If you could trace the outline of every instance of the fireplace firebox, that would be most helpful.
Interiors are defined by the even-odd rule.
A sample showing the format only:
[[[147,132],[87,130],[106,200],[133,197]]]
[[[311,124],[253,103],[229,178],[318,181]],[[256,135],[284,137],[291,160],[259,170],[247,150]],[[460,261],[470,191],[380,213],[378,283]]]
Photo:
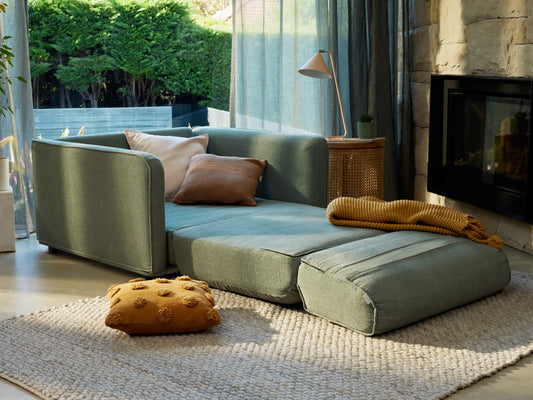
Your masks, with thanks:
[[[433,75],[431,79],[429,156],[428,165],[428,187],[429,191],[500,213],[524,221],[533,222],[533,173],[531,127],[533,88],[533,79],[438,75]]]

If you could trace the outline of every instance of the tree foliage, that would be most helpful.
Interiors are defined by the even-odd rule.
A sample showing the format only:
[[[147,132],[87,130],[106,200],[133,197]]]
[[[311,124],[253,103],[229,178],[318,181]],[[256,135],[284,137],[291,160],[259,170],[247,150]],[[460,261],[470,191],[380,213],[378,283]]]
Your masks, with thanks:
[[[98,107],[98,101],[103,92],[105,76],[108,71],[114,68],[114,63],[112,58],[106,55],[90,55],[82,58],[76,57],[71,57],[66,65],[59,65],[55,75],[60,81],[64,83],[67,89],[76,90],[85,100],[89,101],[92,107]]]
[[[75,106],[75,94],[82,105],[131,106],[165,104],[177,102],[191,102],[228,110],[231,51],[231,30],[202,24],[192,15],[188,3],[172,0],[61,0],[29,0],[30,31],[29,29],[33,92],[39,94],[34,105],[47,104],[55,101],[67,106]]]

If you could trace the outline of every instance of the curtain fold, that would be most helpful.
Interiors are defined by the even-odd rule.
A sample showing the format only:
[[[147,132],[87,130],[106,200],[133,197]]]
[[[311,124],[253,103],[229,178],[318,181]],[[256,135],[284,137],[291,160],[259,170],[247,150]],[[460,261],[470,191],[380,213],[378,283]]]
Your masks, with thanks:
[[[357,137],[356,124],[361,114],[371,112],[376,116],[378,135],[386,138],[385,155],[384,197],[388,200],[413,197],[414,176],[413,145],[410,124],[410,90],[408,62],[409,49],[408,32],[409,0],[321,0],[309,1],[283,0],[233,0],[234,17],[232,88],[230,111],[232,126],[287,131],[309,131],[328,136],[343,134],[343,127],[333,79],[325,81],[299,76],[296,71],[319,49],[331,50],[334,56],[349,137]]]
[[[390,51],[391,29],[389,22],[389,8],[387,2],[381,1],[372,1],[369,32],[370,54],[370,63],[367,94],[369,111],[375,114],[378,134],[386,138],[385,147],[385,159],[384,198],[389,199],[397,198],[398,192],[398,178],[395,155],[396,135],[393,113],[394,106],[393,97],[392,75],[396,74],[396,70],[392,68],[394,56]]]
[[[319,49],[319,39],[317,35],[317,8],[314,1],[233,0],[233,32],[232,85],[230,105],[230,115],[231,125],[236,127],[275,130],[282,130],[286,132],[320,132],[324,124],[322,117],[325,113],[325,105],[320,94],[321,82],[299,75],[296,71]]]
[[[341,88],[348,128],[352,137],[357,137],[356,125],[362,113],[372,112],[376,118],[378,136],[386,137],[385,154],[384,198],[388,200],[403,198],[413,198],[414,190],[414,172],[413,147],[410,124],[411,119],[410,102],[408,23],[409,0],[374,1],[370,0],[329,0],[328,4],[330,17],[328,27],[329,31],[330,45],[338,55],[339,75],[343,83]],[[333,118],[332,126],[340,129],[339,112],[333,108],[329,111]]]
[[[396,88],[396,97],[394,103],[396,120],[395,123],[396,140],[395,147],[396,152],[395,158],[399,173],[398,182],[398,192],[402,197],[412,199],[414,198],[414,180],[415,172],[414,149],[414,138],[412,134],[411,97],[410,66],[409,20],[410,4],[408,0],[395,0],[400,4],[396,7],[398,24],[395,25],[397,29],[394,33],[394,37],[397,39],[396,54],[397,75],[394,87]]]
[[[0,119],[0,139],[12,137],[11,141],[0,150],[1,155],[9,157],[10,161],[10,184],[13,189],[15,205],[15,230],[17,238],[24,238],[34,231],[34,214],[33,183],[31,153],[31,141],[35,135],[32,103],[29,56],[27,29],[27,0],[3,0],[7,5],[5,14],[0,13],[0,30],[3,35],[10,36],[8,43],[14,53],[13,66],[9,68],[9,75],[13,83],[6,93],[7,99],[14,113]],[[20,76],[24,78],[28,83],[21,82],[16,78]]]

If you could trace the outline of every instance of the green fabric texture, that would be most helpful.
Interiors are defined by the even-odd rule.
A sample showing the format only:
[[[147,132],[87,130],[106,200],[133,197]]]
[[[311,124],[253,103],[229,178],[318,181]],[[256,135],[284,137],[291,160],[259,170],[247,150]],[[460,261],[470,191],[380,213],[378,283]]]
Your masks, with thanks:
[[[226,220],[238,216],[242,216],[250,214],[256,211],[256,207],[250,207],[226,205],[180,205],[170,202],[166,202],[165,206],[167,245],[167,255],[168,263],[173,265],[177,264],[176,258],[174,254],[173,238],[173,234],[176,230],[198,225],[203,224]]]
[[[256,197],[300,203],[323,207],[327,204],[328,145],[324,137],[312,134],[293,134],[256,130],[203,127],[193,129],[194,135],[205,134],[209,135],[208,153],[224,156],[236,156],[267,160],[268,164],[257,188]]]
[[[379,334],[398,328],[490,295],[502,289],[509,282],[510,274],[507,258],[502,251],[483,244],[474,243],[468,239],[423,232],[401,231],[349,243],[310,254],[302,258],[298,279],[298,287],[304,303],[304,308],[309,312],[366,335]]]
[[[87,144],[112,147],[126,149],[130,149],[125,136],[123,133],[115,133],[113,134],[100,134],[90,135],[74,136],[70,136],[54,139],[60,142]]]
[[[126,139],[124,132],[119,132],[115,133],[74,136],[70,136],[54,139],[63,142],[72,142],[84,144],[90,144],[128,149],[129,149],[129,145]],[[155,135],[168,136],[191,137],[193,134],[191,128],[168,128],[170,129],[144,130],[143,132]]]
[[[163,169],[160,160],[150,154],[110,147],[53,140],[38,139],[32,143],[37,231],[37,237],[40,242],[51,247],[130,270],[141,274],[152,275],[165,270],[167,266],[165,254],[164,189]]]
[[[233,208],[231,212],[222,206],[212,206],[211,213],[205,213],[205,206],[183,206],[175,205],[175,212],[186,212],[199,217],[195,220],[185,221],[182,228],[174,227],[172,243],[177,266],[182,274],[206,281],[214,287],[276,302],[289,304],[301,302],[296,285],[301,256],[348,242],[383,234],[384,232],[377,230],[340,227],[329,224],[323,208],[294,203],[258,199],[258,206]],[[219,217],[213,222],[212,213]]]

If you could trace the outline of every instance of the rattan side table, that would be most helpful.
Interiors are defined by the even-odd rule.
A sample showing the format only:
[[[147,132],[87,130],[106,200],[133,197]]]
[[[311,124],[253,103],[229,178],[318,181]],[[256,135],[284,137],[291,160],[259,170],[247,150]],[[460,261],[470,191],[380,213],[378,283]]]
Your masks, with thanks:
[[[328,202],[338,197],[347,196],[352,197],[371,196],[383,199],[383,180],[384,148],[385,138],[367,139],[359,139],[349,138],[340,140],[328,140],[329,154],[328,197]]]

